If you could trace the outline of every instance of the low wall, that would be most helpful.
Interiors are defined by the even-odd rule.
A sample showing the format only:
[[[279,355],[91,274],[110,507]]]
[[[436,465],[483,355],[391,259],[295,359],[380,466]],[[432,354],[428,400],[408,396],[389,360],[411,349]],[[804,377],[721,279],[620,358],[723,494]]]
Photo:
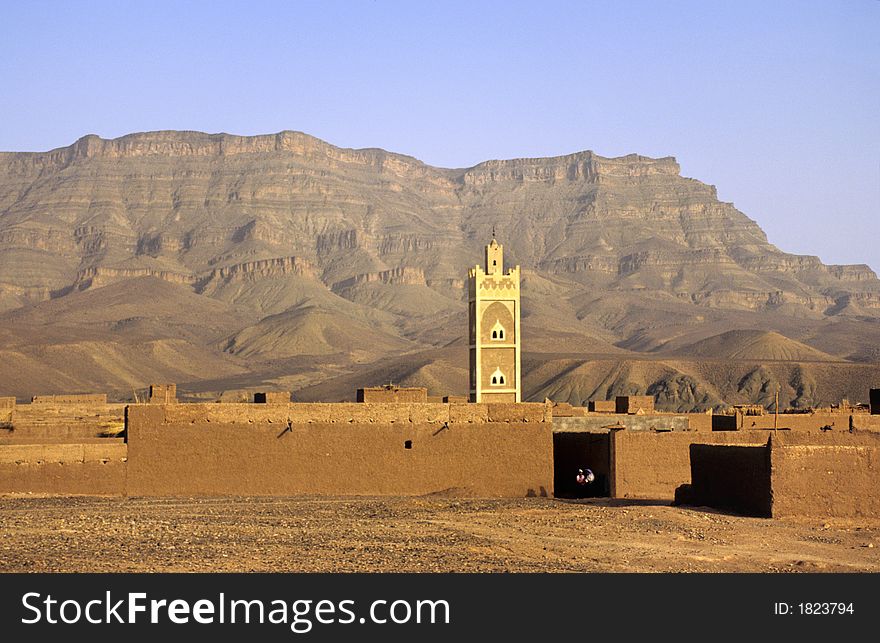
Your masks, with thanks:
[[[852,416],[852,425],[853,429],[859,431],[880,432],[880,415],[871,415],[859,414]]]
[[[772,513],[774,517],[785,516],[840,517],[853,518],[880,518],[880,436],[875,435],[873,440],[859,444],[846,444],[793,445],[772,443],[770,458],[772,485]]]
[[[711,432],[713,429],[713,420],[715,416],[710,413],[688,413],[684,415],[687,418],[690,431]]]
[[[125,489],[127,446],[114,440],[111,444],[68,444],[0,445],[0,493],[38,493],[68,495],[123,495]]]
[[[833,430],[847,430],[850,425],[850,413],[820,413],[786,414],[781,413],[778,417],[778,429],[789,429],[793,431],[816,431],[828,426]],[[774,415],[770,414],[761,416],[741,416],[740,430],[767,429],[774,429]]]
[[[0,428],[5,429],[11,428],[13,422],[16,403],[16,397],[0,397]]]
[[[654,411],[655,405],[655,401],[653,396],[634,396],[617,396],[615,402],[615,408],[617,413],[622,414],[634,414],[640,411],[646,413],[650,413]]]
[[[552,413],[554,418],[561,417],[572,417],[574,414],[573,407],[570,403],[566,402],[554,402],[552,408]]]
[[[38,395],[32,397],[31,403],[35,405],[44,404],[53,405],[64,404],[87,405],[107,405],[107,394],[79,394],[77,395]]]
[[[291,393],[288,391],[268,391],[264,392],[255,392],[253,398],[254,403],[263,404],[286,404],[290,403],[291,397]]]
[[[429,402],[427,392],[427,388],[421,387],[374,387],[368,388],[357,389],[356,396],[357,401],[363,403],[425,403]]]
[[[284,405],[220,404],[203,403],[168,405],[163,410],[165,422],[198,423],[287,423],[288,419],[292,424],[341,424],[364,423],[370,424],[421,423],[552,423],[551,406],[539,403],[415,403],[411,404],[391,403],[292,403]],[[128,405],[124,411],[128,415],[147,405]]]
[[[805,435],[796,433],[783,435],[771,435],[765,446],[746,446],[690,445],[692,478],[690,483],[679,487],[675,502],[731,510],[750,515],[780,517],[793,516],[823,518],[880,518],[880,434]]]
[[[685,432],[690,429],[690,421],[688,415],[670,415],[664,414],[634,415],[596,413],[582,416],[564,417],[553,417],[554,431],[581,431],[602,432],[607,431],[612,427],[624,427],[629,431],[678,431]]]
[[[769,452],[767,446],[747,446],[692,444],[690,448],[691,472],[691,483],[677,488],[676,503],[712,507],[752,516],[771,517],[771,482]]]
[[[766,432],[659,432],[612,431],[611,440],[611,478],[610,491],[613,498],[629,498],[674,499],[676,487],[691,482],[690,448],[692,444],[727,444],[760,446],[766,444],[768,436]]]
[[[39,437],[11,436],[0,431],[0,445],[42,445],[65,444],[125,444],[125,438],[76,437],[78,438],[55,437]]]
[[[716,415],[712,416],[711,430],[716,431],[734,431],[739,430],[742,418],[742,416],[737,414],[732,415]]]
[[[158,404],[168,404],[176,402],[177,394],[177,387],[176,383],[167,383],[165,384],[151,384],[149,387],[148,399],[149,403]]]
[[[90,405],[66,404],[45,404],[25,404],[17,406],[11,431],[1,431],[0,435],[16,440],[21,439],[32,440],[36,438],[45,438],[49,440],[63,439],[69,442],[74,442],[84,438],[103,437],[120,434],[124,427],[124,404]]]
[[[616,400],[594,400],[588,402],[588,412],[616,413],[617,407]]]
[[[468,403],[468,397],[464,395],[448,395],[442,397],[441,401],[444,403]]]
[[[411,495],[438,494],[480,496],[508,496],[553,495],[552,426],[549,407],[542,404],[418,404],[346,404],[226,405],[207,404],[130,406],[127,410],[128,448],[128,494],[134,496],[218,495]]]

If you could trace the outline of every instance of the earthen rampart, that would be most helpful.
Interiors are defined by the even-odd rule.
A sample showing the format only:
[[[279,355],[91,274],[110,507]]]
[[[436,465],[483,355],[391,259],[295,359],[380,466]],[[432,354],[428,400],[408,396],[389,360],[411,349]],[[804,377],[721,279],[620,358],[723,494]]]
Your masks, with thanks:
[[[559,417],[554,417],[554,431],[584,431],[599,432],[624,428],[631,431],[681,431],[685,432],[691,430],[689,415],[682,415],[663,414],[639,415],[596,413],[591,413],[583,416]]]
[[[383,386],[381,387],[374,387],[357,389],[356,398],[357,402],[364,403],[424,403],[429,402],[427,388],[421,387],[409,387]]]
[[[116,440],[100,443],[62,444],[0,445],[0,493],[40,493],[66,495],[123,495],[125,490],[127,445]]]
[[[107,394],[78,394],[76,395],[37,395],[32,397],[31,403],[37,405],[59,405],[66,404],[83,406],[94,405],[107,405]]]
[[[265,392],[255,392],[253,396],[253,402],[259,404],[286,404],[290,403],[291,395],[289,391],[267,391]]]
[[[681,432],[624,431],[612,431],[610,452],[611,464],[611,477],[610,492],[613,497],[632,498],[674,499],[677,486],[689,483],[691,479],[690,445],[695,444],[755,446],[764,446],[771,435],[781,444],[793,446],[813,445],[842,446],[870,445],[876,436],[868,432],[831,431],[825,432],[787,431]]]
[[[0,433],[12,441],[29,440],[43,438],[50,441],[62,439],[72,443],[84,438],[110,437],[122,434],[124,427],[124,404],[83,405],[63,403],[47,404],[24,404],[16,406],[14,419],[11,430]]]
[[[679,486],[676,495],[677,503],[712,507],[761,517],[880,518],[880,434],[863,434],[807,437],[802,434],[770,435],[766,444],[751,446],[709,445],[693,444],[690,448],[692,470],[690,483]]]
[[[880,434],[864,435],[858,444],[811,444],[795,445],[772,440],[770,450],[772,510],[773,517],[798,516],[861,518],[880,518]]]
[[[193,404],[189,405],[144,405],[128,407],[128,495],[216,495],[406,495],[439,494],[478,496],[504,496],[553,495],[552,430],[549,407],[541,404],[295,404],[286,406]]]

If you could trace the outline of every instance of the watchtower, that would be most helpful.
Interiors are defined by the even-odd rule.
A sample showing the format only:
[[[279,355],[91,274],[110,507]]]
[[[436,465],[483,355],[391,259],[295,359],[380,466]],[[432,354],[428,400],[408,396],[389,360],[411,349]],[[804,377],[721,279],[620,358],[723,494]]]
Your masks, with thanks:
[[[521,402],[520,315],[520,267],[516,266],[504,273],[503,248],[492,235],[494,239],[485,247],[485,267],[476,266],[468,272],[469,322],[470,402]]]

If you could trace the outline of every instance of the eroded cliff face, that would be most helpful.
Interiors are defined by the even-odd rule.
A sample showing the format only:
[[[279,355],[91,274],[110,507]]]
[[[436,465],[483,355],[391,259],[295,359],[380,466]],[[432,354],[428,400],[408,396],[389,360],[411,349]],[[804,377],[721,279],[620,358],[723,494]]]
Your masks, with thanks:
[[[293,255],[314,268],[306,272],[329,287],[403,269],[423,269],[424,280],[456,279],[475,258],[494,224],[505,242],[509,257],[523,266],[593,287],[625,291],[654,290],[685,298],[698,305],[734,306],[754,311],[790,303],[818,314],[855,299],[861,308],[879,309],[877,276],[865,266],[824,266],[817,258],[788,255],[771,246],[758,226],[730,204],[718,202],[714,187],[683,177],[673,158],[653,159],[635,155],[607,160],[588,151],[557,158],[489,161],[463,171],[433,168],[411,158],[378,150],[346,150],[297,132],[250,137],[181,132],[156,132],[106,140],[88,135],[71,146],[45,153],[7,153],[0,155],[0,290],[6,309],[90,279],[151,274],[161,279],[194,283],[210,281],[212,273],[237,266],[240,275],[252,269],[269,278],[272,266]]]
[[[727,203],[719,202],[714,187],[682,176],[675,159],[633,155],[610,159],[586,151],[555,158],[496,160],[465,169],[436,169],[413,158],[376,149],[345,150],[298,132],[249,137],[191,132],[151,132],[107,140],[88,135],[70,146],[43,153],[0,153],[0,312],[61,299],[114,284],[151,278],[224,304],[254,325],[246,334],[252,355],[262,355],[260,330],[271,326],[275,343],[284,324],[258,324],[259,320],[307,305],[402,339],[401,345],[439,346],[458,339],[465,270],[479,261],[494,226],[505,247],[507,261],[523,266],[525,321],[545,329],[549,338],[564,332],[607,347],[652,352],[694,341],[693,326],[703,324],[721,332],[735,328],[767,329],[824,342],[819,349],[844,358],[868,355],[868,346],[838,347],[818,325],[844,319],[856,325],[880,317],[880,282],[868,266],[827,266],[814,257],[789,255],[772,246],[756,223]],[[690,388],[678,382],[663,389],[668,396]]]

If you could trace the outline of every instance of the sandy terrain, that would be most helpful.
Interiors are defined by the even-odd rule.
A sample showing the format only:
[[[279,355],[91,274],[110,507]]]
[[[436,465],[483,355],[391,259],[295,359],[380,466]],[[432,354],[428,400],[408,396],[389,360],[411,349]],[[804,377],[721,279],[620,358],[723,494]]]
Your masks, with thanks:
[[[152,499],[17,497],[0,497],[0,572],[156,571],[441,571],[446,572],[681,571],[792,572],[815,571],[880,571],[880,521],[801,521],[757,519],[636,501],[527,499],[483,500],[440,498],[293,498]]]

